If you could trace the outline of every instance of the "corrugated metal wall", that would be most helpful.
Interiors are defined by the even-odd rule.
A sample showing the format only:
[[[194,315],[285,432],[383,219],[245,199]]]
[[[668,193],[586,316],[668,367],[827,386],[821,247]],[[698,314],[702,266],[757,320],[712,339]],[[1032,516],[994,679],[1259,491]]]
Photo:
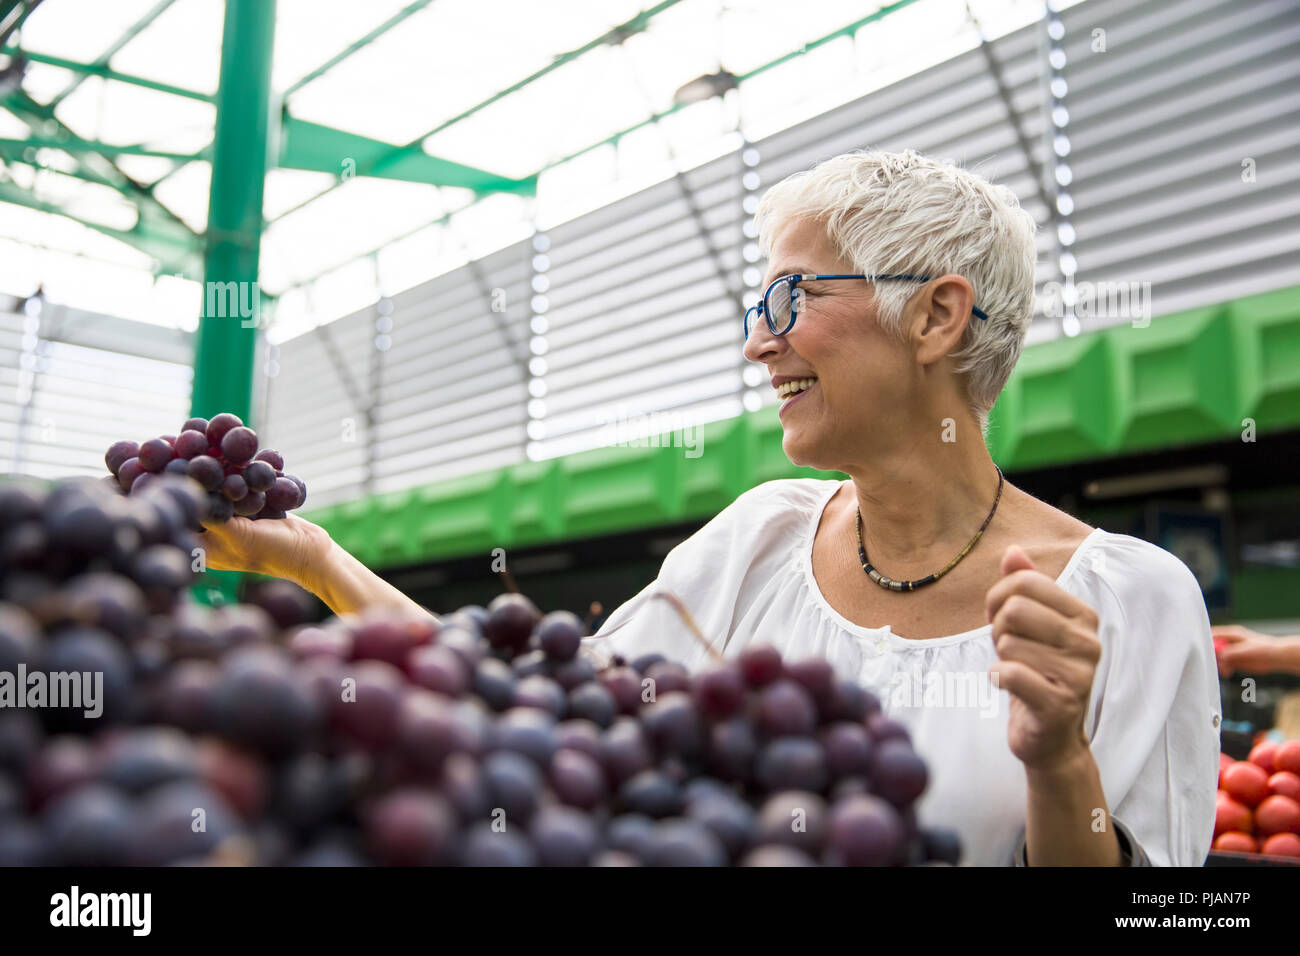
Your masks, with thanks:
[[[69,475],[106,475],[103,456],[109,444],[121,438],[143,438],[176,431],[188,416],[193,362],[192,335],[177,330],[45,304],[37,315],[11,307],[0,311],[0,469],[47,479]]]
[[[1066,12],[1071,154],[1079,281],[1151,283],[1152,313],[1164,314],[1300,283],[1300,14],[1296,0],[1188,0],[1141,4],[1130,0],[1094,0]],[[1104,37],[1106,52],[1092,52],[1092,44]]]

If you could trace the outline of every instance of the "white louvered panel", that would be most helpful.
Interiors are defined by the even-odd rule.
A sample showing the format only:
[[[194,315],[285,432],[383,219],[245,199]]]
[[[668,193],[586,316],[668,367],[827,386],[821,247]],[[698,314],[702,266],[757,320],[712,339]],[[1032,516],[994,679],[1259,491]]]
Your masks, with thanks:
[[[48,304],[38,320],[8,311],[0,312],[0,433],[3,439],[0,468],[49,479],[72,474],[105,475],[103,456],[109,444],[120,439],[138,440],[175,432],[188,414],[193,337],[180,331]]]
[[[692,224],[680,224],[671,234],[653,236],[641,250],[629,250],[629,258],[581,280],[552,297],[553,329],[559,332],[569,325],[602,313],[609,309],[639,305],[652,310],[658,303],[658,295],[678,289],[682,284],[714,283],[720,293],[724,289],[707,241]],[[733,283],[737,280],[731,274],[743,263],[734,239],[724,245],[718,242],[719,236],[711,232],[723,268]],[[739,236],[738,216],[734,227],[727,230],[727,236]]]
[[[407,467],[393,476],[375,475],[375,493],[384,494],[447,480],[465,475],[503,467],[517,463],[520,459],[519,448],[525,438],[521,431],[514,440],[498,450],[458,457],[451,449],[444,449],[449,457],[441,463],[423,467]]]
[[[702,321],[690,324],[682,333],[663,337],[657,352],[655,366],[666,365],[706,350],[723,349],[734,353],[738,342],[743,342],[743,330],[740,322]],[[548,375],[548,381],[555,385],[557,392],[569,395],[591,384],[638,371],[645,367],[640,355],[634,351],[625,350],[608,353],[595,360],[569,366]],[[720,311],[715,303],[708,303],[714,313]]]
[[[1124,0],[1095,0],[1066,12],[1071,151],[1079,284],[1149,283],[1151,314],[1157,316],[1300,283],[1300,62],[1293,51],[1300,42],[1300,6],[1286,0],[1181,0],[1177,3],[1140,5]],[[1083,321],[1084,330],[1131,321],[1123,315],[1106,315]],[[1109,46],[1105,53],[1091,51],[1092,29],[1106,28]],[[1256,164],[1255,182],[1243,182],[1242,161],[1249,156]]]
[[[349,351],[348,367],[363,404],[373,403],[374,428],[367,431],[364,414],[347,395],[323,341],[295,356],[291,350],[297,339],[284,344],[282,363],[285,369],[269,390],[272,413],[287,408],[278,418],[303,422],[282,443],[286,459],[301,444],[304,469],[329,467],[330,455],[314,455],[306,446],[316,443],[339,445],[340,421],[355,419],[355,442],[348,452],[347,467],[317,486],[323,493],[313,496],[314,504],[327,504],[373,490],[394,490],[389,473],[409,466],[399,451],[407,447],[417,451],[453,446],[471,434],[492,448],[509,445],[516,461],[522,454],[529,306],[530,253],[524,243],[481,259],[476,269],[465,267],[392,297],[390,348],[378,353],[375,341],[377,312],[372,306],[327,326],[327,334],[339,328],[338,347]],[[456,459],[468,471],[482,466],[472,449]],[[322,417],[322,405],[333,413],[324,427],[308,424]],[[504,297],[504,312],[492,311]]]
[[[367,471],[363,465],[338,462],[327,469],[322,469],[318,475],[313,474],[299,475],[308,487],[308,498],[306,507],[319,507],[352,498],[351,490],[363,483]]]
[[[525,438],[523,425],[483,433],[474,433],[446,443],[425,443],[409,452],[394,455],[384,462],[382,473],[390,477],[407,468],[429,467],[438,464],[446,464],[453,470],[458,459],[468,459],[475,455],[513,447],[522,447]]]
[[[714,374],[724,371],[736,376],[734,349],[724,347],[690,353],[671,360],[645,366],[635,372],[610,377],[563,393],[562,400],[548,401],[547,412],[548,427],[565,414],[579,411],[587,415],[603,417],[621,408],[628,408],[630,413],[641,414],[685,404],[679,396],[689,387],[693,389]],[[650,396],[657,396],[669,403],[665,406],[655,406]]]
[[[525,417],[521,408],[527,398],[522,386],[515,386],[494,394],[456,401],[450,400],[420,412],[388,420],[382,436],[376,445],[376,455],[381,459],[393,452],[425,444],[432,430],[436,430],[440,441],[452,440],[473,432],[498,428],[508,428],[522,423]]]
[[[392,386],[409,381],[430,384],[451,381],[466,376],[462,363],[485,356],[493,367],[518,369],[526,354],[528,333],[526,327],[510,337],[501,335],[490,319],[475,317],[444,331],[431,332],[413,341],[403,340],[401,346],[385,366],[385,382]]]
[[[540,442],[547,457],[569,454],[608,444],[628,444],[637,439],[646,427],[666,426],[670,434],[667,439],[656,437],[661,445],[674,443],[682,447],[691,441],[703,452],[698,429],[709,423],[736,417],[744,410],[735,383],[726,379],[716,382],[715,393],[645,420],[633,417],[591,422],[588,428],[570,431]]]
[[[689,332],[702,323],[728,323],[743,330],[737,305],[727,297],[715,272],[704,263],[698,261],[680,269],[675,282],[660,285],[656,282],[638,283],[633,288],[645,293],[617,304],[614,293],[609,294],[610,308],[563,327],[548,338],[551,348],[547,363],[558,369],[640,343],[653,347],[667,337]]]
[[[738,392],[741,386],[740,372],[738,368],[730,368],[707,375],[692,376],[689,380],[690,392],[686,391],[681,381],[673,381],[659,387],[649,389],[630,397],[634,401],[625,406],[607,402],[599,407],[580,408],[547,419],[547,438],[553,438],[570,432],[598,427],[625,412],[627,415],[665,413],[687,407],[700,401]],[[682,400],[683,393],[691,397],[687,400]]]

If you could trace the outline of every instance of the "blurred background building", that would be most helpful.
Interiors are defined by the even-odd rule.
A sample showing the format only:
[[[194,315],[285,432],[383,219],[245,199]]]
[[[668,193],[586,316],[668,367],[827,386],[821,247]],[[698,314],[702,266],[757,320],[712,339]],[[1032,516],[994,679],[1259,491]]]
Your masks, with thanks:
[[[1039,222],[1039,307],[1021,363],[994,412],[988,440],[995,459],[1019,486],[1095,525],[1152,539],[1181,557],[1199,578],[1213,618],[1300,631],[1300,9],[1292,0],[1174,0],[814,2],[798,8],[773,0],[368,1],[316,0],[0,0],[0,469],[32,475],[101,474],[108,442],[173,432],[190,412],[239,411],[309,484],[306,516],[424,605],[440,610],[486,600],[510,584],[552,607],[615,606],[650,581],[667,551],[751,485],[810,473],[783,458],[772,390],[741,357],[741,317],[764,275],[750,218],[764,189],[789,173],[852,147],[911,148],[960,162],[1013,189]]]

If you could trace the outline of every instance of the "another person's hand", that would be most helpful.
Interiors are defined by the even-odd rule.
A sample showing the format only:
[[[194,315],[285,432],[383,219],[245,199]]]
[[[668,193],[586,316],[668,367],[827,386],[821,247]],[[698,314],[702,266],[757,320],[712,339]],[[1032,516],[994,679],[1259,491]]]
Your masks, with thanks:
[[[999,662],[990,669],[1000,687],[1012,695],[1007,740],[1012,753],[1029,769],[1051,770],[1072,763],[1089,754],[1084,719],[1101,650],[1097,634],[1099,619],[1094,609],[1059,586],[1051,577],[1036,569],[1022,548],[1010,547],[1001,559],[1001,579],[988,591],[986,609]]]
[[[1219,625],[1212,628],[1220,676],[1228,677],[1237,672],[1248,672],[1263,674],[1288,669],[1288,650],[1293,658],[1296,644],[1300,639],[1266,635],[1238,625]]]
[[[295,515],[289,515],[282,519],[253,519],[236,515],[224,523],[204,523],[205,530],[198,536],[198,545],[204,549],[204,559],[208,568],[215,570],[245,571],[283,578],[302,585],[311,579],[315,562],[322,560],[332,540],[323,528]]]

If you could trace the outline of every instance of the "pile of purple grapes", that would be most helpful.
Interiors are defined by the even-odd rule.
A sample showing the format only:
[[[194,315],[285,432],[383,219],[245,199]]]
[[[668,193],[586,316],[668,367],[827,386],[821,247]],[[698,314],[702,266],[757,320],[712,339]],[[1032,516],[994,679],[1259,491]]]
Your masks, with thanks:
[[[208,494],[207,520],[223,523],[235,515],[253,518],[281,518],[306,502],[306,487],[300,478],[284,472],[282,455],[271,449],[258,449],[258,435],[233,413],[220,413],[209,420],[197,417],[186,420],[178,436],[166,435],[139,443],[127,440],[115,442],[105,454],[105,463],[124,493],[131,494],[150,485],[162,474],[186,475],[198,482]]]
[[[884,716],[871,693],[834,676],[824,660],[784,661],[771,647],[758,647],[693,674],[655,654],[597,666],[581,620],[564,610],[543,615],[525,596],[511,593],[435,620],[380,612],[310,622],[304,593],[283,581],[258,593],[257,603],[210,608],[190,599],[192,520],[206,497],[190,482],[164,477],[125,497],[96,480],[45,485],[0,483],[0,672],[102,674],[101,716],[66,707],[0,707],[0,865],[402,865],[541,866],[915,865],[957,862],[959,849],[952,831],[920,826],[913,806],[928,777],[902,726]]]

